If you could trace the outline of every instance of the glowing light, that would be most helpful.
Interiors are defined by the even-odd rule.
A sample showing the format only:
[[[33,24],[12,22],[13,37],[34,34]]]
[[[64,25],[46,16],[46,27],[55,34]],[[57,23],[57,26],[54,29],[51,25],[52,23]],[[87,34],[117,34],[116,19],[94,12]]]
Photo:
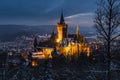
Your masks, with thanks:
[[[34,58],[43,59],[45,58],[45,55],[41,52],[35,52],[37,53],[33,53],[32,57]]]
[[[36,60],[35,62],[33,59],[32,63],[32,67],[38,66],[37,65]]]
[[[87,55],[89,58],[90,54],[90,48],[88,46],[87,51]]]
[[[71,45],[69,41],[68,47],[72,46]]]
[[[32,54],[32,58],[34,58],[37,59],[35,58],[40,59],[45,59],[52,58],[52,55],[51,54],[53,50],[53,48],[41,48],[42,50],[42,52],[35,52]]]
[[[45,48],[47,49],[43,49],[43,53],[44,53],[46,59],[51,58],[52,58],[52,55],[51,54],[53,50],[52,48]]]
[[[59,43],[60,41],[61,40],[57,39],[56,42]]]

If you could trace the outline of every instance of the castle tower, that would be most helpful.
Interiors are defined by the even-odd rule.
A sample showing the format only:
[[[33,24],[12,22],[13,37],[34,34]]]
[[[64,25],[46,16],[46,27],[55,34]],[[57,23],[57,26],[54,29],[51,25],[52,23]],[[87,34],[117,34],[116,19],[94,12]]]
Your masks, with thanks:
[[[57,40],[58,38],[58,42],[64,39],[65,38],[67,38],[67,25],[64,21],[64,18],[62,13],[61,16],[60,21],[57,25],[57,30],[58,36]]]
[[[50,39],[52,43],[54,43],[56,38],[56,33],[54,32],[54,28],[53,31],[52,31]]]

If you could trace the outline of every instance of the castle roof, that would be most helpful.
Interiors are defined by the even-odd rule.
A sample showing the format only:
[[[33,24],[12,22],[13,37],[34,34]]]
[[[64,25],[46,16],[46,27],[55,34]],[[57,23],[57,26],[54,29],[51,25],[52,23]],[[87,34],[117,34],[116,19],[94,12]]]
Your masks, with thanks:
[[[60,24],[64,24],[65,23],[64,20],[63,13],[61,13]]]

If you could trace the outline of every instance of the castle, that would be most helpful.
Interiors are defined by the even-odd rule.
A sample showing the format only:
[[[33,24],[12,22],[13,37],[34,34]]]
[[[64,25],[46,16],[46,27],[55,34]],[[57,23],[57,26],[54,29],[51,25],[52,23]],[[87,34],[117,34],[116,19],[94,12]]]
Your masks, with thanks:
[[[76,33],[74,34],[68,34],[68,26],[65,22],[63,15],[62,13],[61,15],[60,21],[61,22],[57,23],[56,30],[57,30],[56,32],[53,30],[50,36],[39,36],[35,37],[34,44],[35,51],[32,55],[33,58],[44,59],[48,58],[52,58],[53,56],[52,54],[53,52],[57,54],[61,54],[65,56],[67,59],[68,57],[69,56],[75,56],[76,58],[83,53],[87,56],[90,56],[90,48],[86,42],[85,43],[85,39],[84,36],[80,35],[79,30],[77,25],[76,29]]]

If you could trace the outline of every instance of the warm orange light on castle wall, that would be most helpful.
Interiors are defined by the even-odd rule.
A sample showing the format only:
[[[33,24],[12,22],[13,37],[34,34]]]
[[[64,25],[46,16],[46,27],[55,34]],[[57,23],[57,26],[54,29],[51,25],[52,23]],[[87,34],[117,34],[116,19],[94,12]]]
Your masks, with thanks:
[[[85,44],[80,43],[76,43],[73,45],[72,46],[69,42],[68,46],[64,47],[62,47],[58,48],[59,52],[65,56],[67,57],[70,56],[76,56],[76,59],[79,55],[78,54],[82,52],[84,52],[89,58],[90,54],[90,48]]]
[[[62,31],[63,27],[61,24],[57,24],[57,28],[58,38],[57,38],[60,42],[63,38],[63,34],[62,36],[63,33],[63,29]]]
[[[43,48],[45,49],[41,49],[43,50],[43,54],[44,54],[46,59],[51,58],[52,58],[52,55],[51,54],[53,50],[53,48]]]
[[[61,41],[58,39],[56,39],[56,42],[59,43]]]

